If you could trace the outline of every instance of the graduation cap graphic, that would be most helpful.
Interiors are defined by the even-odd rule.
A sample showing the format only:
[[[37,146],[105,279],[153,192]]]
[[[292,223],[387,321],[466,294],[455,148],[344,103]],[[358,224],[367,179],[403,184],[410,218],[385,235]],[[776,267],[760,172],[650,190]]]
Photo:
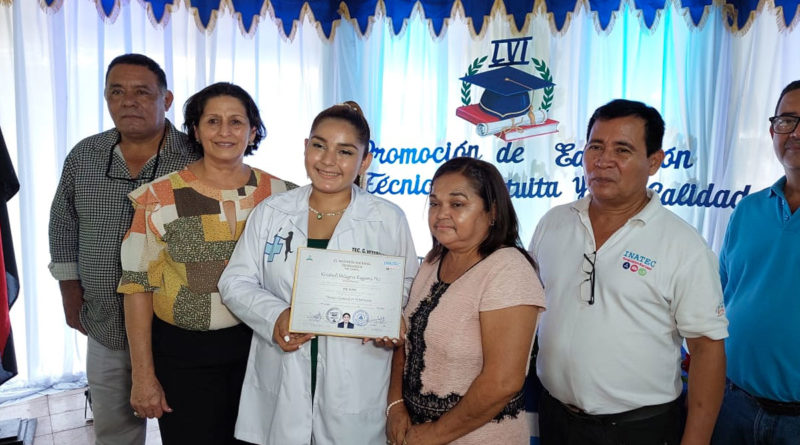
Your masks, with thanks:
[[[508,66],[496,69],[462,77],[460,80],[483,87],[484,91],[479,102],[480,108],[485,112],[499,119],[508,119],[526,115],[531,107],[530,92],[534,90],[553,86],[554,84],[522,71]]]

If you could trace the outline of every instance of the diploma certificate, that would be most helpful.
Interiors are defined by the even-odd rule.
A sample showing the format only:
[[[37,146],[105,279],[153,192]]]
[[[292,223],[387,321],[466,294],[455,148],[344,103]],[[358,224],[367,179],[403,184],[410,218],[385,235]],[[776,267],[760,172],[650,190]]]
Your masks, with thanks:
[[[290,330],[292,332],[363,338],[389,337],[398,338],[400,329],[405,261],[404,257],[365,254],[360,253],[302,247],[298,249],[291,305]]]

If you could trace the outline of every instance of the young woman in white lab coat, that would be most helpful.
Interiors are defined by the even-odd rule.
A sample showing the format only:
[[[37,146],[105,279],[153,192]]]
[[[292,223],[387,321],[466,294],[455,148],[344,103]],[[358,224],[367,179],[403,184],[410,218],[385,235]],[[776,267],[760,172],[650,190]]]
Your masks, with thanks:
[[[236,438],[263,445],[385,444],[385,414],[392,350],[392,341],[363,343],[362,339],[289,333],[289,316],[297,248],[303,246],[401,256],[406,259],[403,305],[418,267],[417,257],[405,215],[399,207],[356,186],[359,176],[364,175],[370,163],[368,124],[357,104],[350,102],[326,109],[315,118],[305,145],[305,167],[312,184],[269,197],[254,209],[218,285],[223,301],[230,310],[254,330],[236,427]]]

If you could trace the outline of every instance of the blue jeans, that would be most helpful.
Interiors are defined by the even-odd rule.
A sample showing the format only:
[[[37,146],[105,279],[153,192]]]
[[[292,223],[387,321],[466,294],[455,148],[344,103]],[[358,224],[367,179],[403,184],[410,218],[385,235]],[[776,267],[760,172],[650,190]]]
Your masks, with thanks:
[[[712,438],[712,445],[800,445],[800,416],[779,415],[766,413],[753,398],[740,389],[728,383],[726,387],[725,395]]]

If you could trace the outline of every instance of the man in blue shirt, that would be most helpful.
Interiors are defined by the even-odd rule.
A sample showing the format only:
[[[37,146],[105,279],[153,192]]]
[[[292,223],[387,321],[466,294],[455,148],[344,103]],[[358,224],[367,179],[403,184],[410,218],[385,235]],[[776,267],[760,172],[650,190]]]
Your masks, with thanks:
[[[800,79],[785,87],[780,96],[770,128],[775,153],[786,174],[770,187],[743,199],[731,217],[720,256],[720,272],[729,324],[729,337],[726,343],[728,385],[713,437],[713,444],[800,444],[800,211]]]

